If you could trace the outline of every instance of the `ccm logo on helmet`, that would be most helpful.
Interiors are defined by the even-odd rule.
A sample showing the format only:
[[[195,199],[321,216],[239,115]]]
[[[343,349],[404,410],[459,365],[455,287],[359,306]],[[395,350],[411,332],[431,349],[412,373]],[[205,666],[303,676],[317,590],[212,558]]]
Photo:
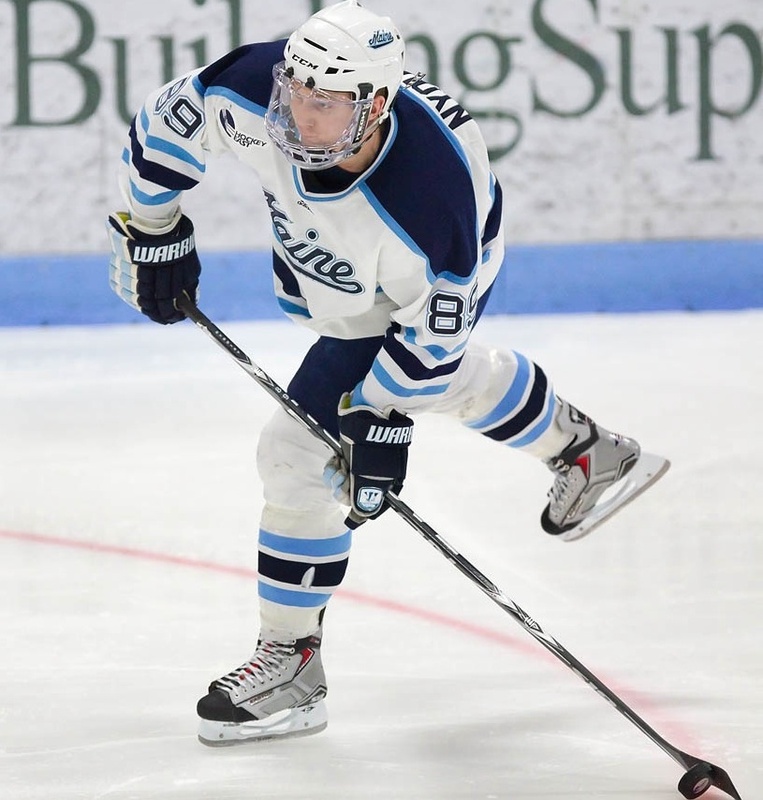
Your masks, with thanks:
[[[309,69],[318,69],[318,65],[314,64],[307,60],[292,52],[291,59],[293,60]]]

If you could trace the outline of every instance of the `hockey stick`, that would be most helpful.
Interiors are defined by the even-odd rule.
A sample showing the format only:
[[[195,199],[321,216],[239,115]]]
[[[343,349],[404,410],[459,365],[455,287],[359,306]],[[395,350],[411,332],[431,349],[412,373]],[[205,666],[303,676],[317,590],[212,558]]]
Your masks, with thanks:
[[[686,799],[698,798],[713,785],[736,800],[742,800],[727,772],[720,767],[678,749],[661,736],[560,643],[542,629],[540,625],[445,540],[395,494],[389,493],[386,498],[390,506],[427,541],[541,644],[589,685],[674,760],[686,770],[677,787]],[[179,308],[220,347],[294,418],[302,424],[315,436],[335,452],[341,455],[341,444],[303,409],[226,335],[186,296],[176,301]]]

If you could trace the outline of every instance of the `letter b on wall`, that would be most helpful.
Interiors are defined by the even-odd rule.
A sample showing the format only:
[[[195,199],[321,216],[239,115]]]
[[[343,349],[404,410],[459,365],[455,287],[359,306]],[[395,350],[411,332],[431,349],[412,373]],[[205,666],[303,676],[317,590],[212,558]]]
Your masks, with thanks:
[[[75,0],[11,0],[16,16],[17,61],[16,66],[17,108],[13,126],[30,126],[74,125],[82,122],[91,116],[98,106],[101,94],[101,86],[96,72],[79,59],[91,48],[95,38],[95,26],[93,18],[86,8]],[[43,89],[46,70],[50,70],[56,86],[66,85],[67,91],[48,92]],[[37,34],[34,42],[32,35],[33,28]],[[62,82],[62,70],[67,74]]]

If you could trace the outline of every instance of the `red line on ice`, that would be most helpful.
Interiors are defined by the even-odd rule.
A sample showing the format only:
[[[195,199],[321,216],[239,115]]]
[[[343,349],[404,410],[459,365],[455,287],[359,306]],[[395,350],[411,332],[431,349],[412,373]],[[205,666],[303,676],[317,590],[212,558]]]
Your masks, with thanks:
[[[335,596],[393,613],[406,615],[486,640],[512,649],[530,657],[558,665],[557,659],[538,645],[501,632],[427,609],[355,591],[340,589]],[[199,570],[225,574],[253,580],[257,578],[256,570],[170,554],[117,545],[28,532],[0,531],[0,539],[15,540],[24,542],[120,556],[149,562],[162,563]],[[661,716],[658,707],[642,693],[617,686],[606,679],[608,687],[628,703],[648,710],[653,717]],[[683,741],[683,749],[697,749],[698,745],[687,731],[678,725],[664,719],[659,720],[664,734]]]

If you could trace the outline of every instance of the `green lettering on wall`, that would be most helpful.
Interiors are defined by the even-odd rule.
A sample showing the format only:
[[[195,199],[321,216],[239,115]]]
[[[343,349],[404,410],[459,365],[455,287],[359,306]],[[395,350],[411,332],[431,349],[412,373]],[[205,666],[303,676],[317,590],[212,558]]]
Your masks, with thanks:
[[[134,113],[129,103],[127,96],[128,92],[127,83],[127,41],[121,38],[115,38],[111,40],[114,44],[115,48],[115,96],[117,113],[122,121],[129,124]]]
[[[35,127],[80,124],[89,118],[97,109],[101,95],[101,86],[96,72],[79,60],[92,46],[95,36],[95,26],[93,18],[84,6],[74,0],[11,0],[15,6],[17,63],[16,68],[16,92],[17,106],[16,117],[10,125]],[[80,78],[84,93],[80,107],[63,119],[34,120],[32,116],[33,67],[46,63],[65,64]],[[40,1],[49,4],[54,2],[70,8],[76,16],[79,28],[79,39],[72,49],[57,55],[33,55],[32,50],[30,23],[31,6]]]
[[[470,108],[468,113],[478,121],[502,123],[502,129],[510,128],[510,132],[508,140],[498,145],[488,143],[488,157],[493,164],[511,153],[521,141],[523,133],[523,125],[519,116],[514,112],[502,109],[475,110]]]
[[[419,34],[406,37],[406,50],[409,54],[412,46],[419,46],[423,49],[427,66],[421,70],[426,76],[427,82],[435,84],[439,84],[439,58],[436,45],[432,38],[424,34]]]
[[[198,39],[191,42],[187,45],[193,53],[196,67],[200,67],[205,65],[208,63],[209,57],[207,53],[207,43],[205,39]]]
[[[506,80],[511,70],[510,44],[518,42],[522,42],[521,38],[499,36],[489,31],[476,31],[463,39],[456,47],[453,64],[456,77],[467,90],[480,91],[489,91],[497,88]],[[495,50],[498,58],[498,66],[493,76],[478,74],[469,75],[466,68],[467,60],[467,51],[475,43],[485,42]]]
[[[716,38],[711,35],[709,26],[704,26],[693,31],[697,39],[699,47],[699,150],[695,160],[716,160],[712,146],[712,124],[714,115],[730,119],[739,118],[748,112],[758,99],[763,81],[763,49],[755,31],[747,26],[739,23],[732,23],[723,28]],[[744,46],[749,57],[750,73],[749,90],[747,100],[737,109],[723,108],[716,104],[713,94],[713,49],[724,36],[735,36]]]
[[[591,97],[586,104],[576,110],[564,110],[553,107],[540,97],[536,80],[532,79],[532,90],[533,110],[564,118],[581,117],[590,111],[598,104],[606,88],[605,72],[601,63],[589,52],[550,26],[542,12],[546,0],[536,0],[532,10],[532,21],[533,27],[540,40],[552,50],[581,69],[591,81]],[[597,18],[598,14],[597,0],[588,0]]]
[[[466,91],[461,97],[459,101],[475,119],[487,123],[486,130],[500,129],[504,141],[497,145],[491,143],[488,147],[488,154],[491,161],[495,163],[510,153],[522,139],[523,127],[520,117],[513,111],[501,108],[474,108],[475,103],[479,105],[479,100],[471,101],[466,97],[470,92],[483,93],[492,91],[505,84],[512,70],[511,45],[523,41],[520,37],[499,36],[491,31],[479,30],[470,34],[458,43],[453,54],[453,68],[456,78]],[[496,67],[494,71],[468,69],[469,53],[473,47],[486,48],[494,52],[497,56]],[[508,132],[508,136],[504,139],[504,132]]]
[[[128,41],[122,38],[112,38],[115,50],[115,64],[114,69],[116,110],[121,120],[128,125],[137,111],[136,103],[142,102],[143,96],[135,98],[135,104],[129,94],[129,74]],[[175,77],[175,41],[170,37],[158,36],[154,38],[159,42],[161,58],[161,69],[160,78],[155,85],[159,86],[170,81]]]
[[[162,85],[172,80],[175,76],[175,43],[172,37],[159,36],[155,37],[160,44],[162,69],[159,84]]]
[[[620,79],[621,99],[626,112],[634,116],[644,116],[656,110],[664,104],[670,114],[674,113],[686,107],[680,100],[679,89],[679,59],[678,30],[669,28],[661,28],[665,39],[665,94],[650,105],[644,106],[637,103],[634,94],[634,60],[633,33],[630,29],[616,28],[615,31],[620,41]],[[654,64],[647,64],[654,73]]]
[[[230,45],[229,49],[232,50],[243,44],[242,17],[242,4],[241,0],[223,0],[223,2],[227,2],[230,7]],[[194,0],[195,4],[199,6],[204,6],[208,0]]]

